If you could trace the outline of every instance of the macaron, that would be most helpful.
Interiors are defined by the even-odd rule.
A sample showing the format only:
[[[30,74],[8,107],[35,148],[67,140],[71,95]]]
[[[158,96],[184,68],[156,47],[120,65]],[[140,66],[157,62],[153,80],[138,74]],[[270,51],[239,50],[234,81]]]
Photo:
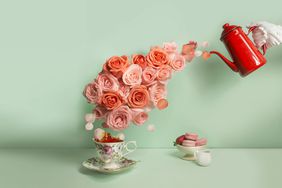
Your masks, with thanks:
[[[207,139],[206,138],[202,138],[197,140],[196,140],[195,144],[197,145],[195,146],[202,146],[207,144]]]
[[[190,147],[194,147],[196,144],[196,142],[191,140],[184,140],[182,143],[183,146]]]
[[[198,135],[195,133],[185,133],[185,137],[187,140],[191,140],[196,141],[198,139]]]

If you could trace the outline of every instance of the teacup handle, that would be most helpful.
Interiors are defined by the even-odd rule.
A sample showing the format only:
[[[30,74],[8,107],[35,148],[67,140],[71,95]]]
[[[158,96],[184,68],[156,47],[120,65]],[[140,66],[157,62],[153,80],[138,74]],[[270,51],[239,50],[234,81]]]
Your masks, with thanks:
[[[132,152],[136,150],[137,146],[136,141],[130,141],[125,144],[124,148],[126,151],[127,152],[123,153],[123,156],[125,156]],[[129,149],[128,146],[129,144],[133,144],[134,146],[134,148],[133,149]]]

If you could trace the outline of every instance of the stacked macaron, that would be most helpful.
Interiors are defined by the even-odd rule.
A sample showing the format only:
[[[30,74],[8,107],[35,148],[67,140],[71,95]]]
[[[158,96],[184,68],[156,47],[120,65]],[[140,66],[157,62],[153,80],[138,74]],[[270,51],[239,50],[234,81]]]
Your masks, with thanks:
[[[198,138],[198,134],[194,133],[186,133],[183,135],[178,137],[176,140],[175,144],[178,144],[183,146],[188,147],[203,146],[207,144],[207,139],[205,138]]]

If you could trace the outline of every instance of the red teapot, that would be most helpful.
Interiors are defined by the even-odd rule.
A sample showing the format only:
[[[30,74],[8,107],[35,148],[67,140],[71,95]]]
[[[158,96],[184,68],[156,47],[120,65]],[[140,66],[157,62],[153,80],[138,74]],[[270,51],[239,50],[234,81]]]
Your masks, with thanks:
[[[233,71],[238,72],[239,72],[242,77],[246,76],[257,69],[262,66],[266,63],[266,59],[265,58],[262,54],[255,46],[253,43],[244,32],[240,26],[233,25],[229,25],[227,22],[223,27],[223,32],[222,32],[220,40],[224,43],[233,61],[233,62],[229,60],[224,56],[220,53],[216,51],[212,51],[209,53],[218,55]]]

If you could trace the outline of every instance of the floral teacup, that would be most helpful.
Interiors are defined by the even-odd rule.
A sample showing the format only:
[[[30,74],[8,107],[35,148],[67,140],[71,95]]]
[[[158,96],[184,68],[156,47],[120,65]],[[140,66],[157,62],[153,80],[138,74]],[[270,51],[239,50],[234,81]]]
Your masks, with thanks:
[[[131,141],[127,142],[127,143],[123,141],[119,142],[99,142],[95,141],[95,144],[99,158],[100,158],[100,160],[104,162],[104,168],[110,168],[108,169],[115,168],[119,168],[120,165],[119,164],[120,159],[130,153],[136,150],[137,147],[136,142],[137,141]],[[129,149],[128,146],[129,144],[133,145],[133,149]]]

